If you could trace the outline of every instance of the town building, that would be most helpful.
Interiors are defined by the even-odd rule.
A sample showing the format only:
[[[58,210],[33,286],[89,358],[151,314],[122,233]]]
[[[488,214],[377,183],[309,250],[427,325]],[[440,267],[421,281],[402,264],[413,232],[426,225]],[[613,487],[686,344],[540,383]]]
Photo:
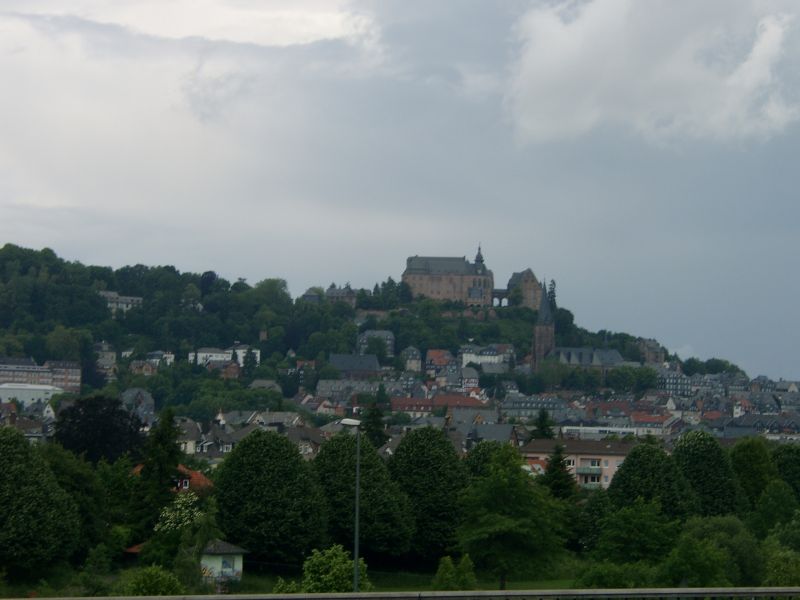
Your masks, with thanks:
[[[98,294],[106,300],[107,306],[114,317],[118,312],[125,313],[133,308],[141,307],[143,303],[143,298],[136,296],[123,296],[115,291],[99,291]]]
[[[357,342],[357,350],[360,355],[364,355],[369,353],[369,344],[371,339],[377,339],[383,342],[385,349],[385,356],[388,358],[393,358],[395,354],[395,337],[393,332],[388,330],[367,330],[358,335]]]
[[[558,443],[565,447],[563,451],[568,468],[580,486],[588,488],[608,488],[615,474],[631,450],[635,447],[635,443],[601,440],[568,440],[538,439],[530,442],[521,448],[521,453],[534,472],[543,473],[549,459]]]

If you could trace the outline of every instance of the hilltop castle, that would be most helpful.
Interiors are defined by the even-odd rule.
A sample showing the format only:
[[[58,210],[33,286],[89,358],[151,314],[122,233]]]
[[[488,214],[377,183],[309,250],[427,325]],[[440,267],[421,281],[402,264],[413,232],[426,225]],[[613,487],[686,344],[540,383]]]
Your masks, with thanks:
[[[415,256],[407,258],[407,266],[402,275],[402,281],[409,285],[414,297],[422,296],[433,299],[461,302],[469,306],[486,307],[507,305],[510,300],[515,300],[519,305],[537,309],[541,302],[542,289],[531,268],[512,274],[505,289],[495,289],[493,272],[486,267],[480,246],[473,262],[469,262],[465,257],[431,257]]]

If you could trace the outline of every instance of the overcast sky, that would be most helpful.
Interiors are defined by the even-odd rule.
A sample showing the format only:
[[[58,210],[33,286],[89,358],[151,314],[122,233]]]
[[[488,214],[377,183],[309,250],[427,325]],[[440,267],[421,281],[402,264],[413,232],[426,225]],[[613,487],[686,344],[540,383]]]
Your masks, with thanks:
[[[173,264],[182,271],[214,270],[230,280],[285,277],[293,294],[333,281],[367,287],[390,276],[398,280],[409,255],[474,256],[479,241],[499,288],[513,272],[530,266],[538,277],[557,280],[559,303],[575,312],[577,324],[656,338],[683,357],[727,357],[755,375],[800,379],[800,275],[798,267],[800,132],[800,6],[797,2],[726,0],[489,1],[181,0],[0,0],[0,240],[34,248],[50,247],[65,259],[112,266]]]

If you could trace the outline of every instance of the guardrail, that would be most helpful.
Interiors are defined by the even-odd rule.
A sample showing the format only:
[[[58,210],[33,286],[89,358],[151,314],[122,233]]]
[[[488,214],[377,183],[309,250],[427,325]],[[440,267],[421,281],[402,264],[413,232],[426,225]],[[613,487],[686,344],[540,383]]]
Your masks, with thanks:
[[[355,598],[362,600],[560,600],[597,598],[606,599],[654,599],[707,598],[715,599],[738,598],[777,598],[800,597],[800,587],[756,587],[752,588],[651,588],[629,589],[578,589],[556,590],[496,590],[437,592],[432,591],[410,592],[382,592],[310,594],[246,594],[183,596],[143,596],[133,597],[121,596],[92,599],[97,600],[185,600],[349,600]],[[63,598],[59,600],[87,600],[84,598]]]

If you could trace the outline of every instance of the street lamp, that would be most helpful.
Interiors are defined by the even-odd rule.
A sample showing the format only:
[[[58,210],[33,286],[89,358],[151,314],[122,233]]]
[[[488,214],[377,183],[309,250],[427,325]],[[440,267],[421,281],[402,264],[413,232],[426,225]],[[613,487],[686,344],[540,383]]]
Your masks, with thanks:
[[[356,432],[356,462],[355,485],[355,505],[354,510],[355,514],[354,529],[354,558],[353,581],[353,589],[356,594],[359,590],[359,576],[360,572],[359,565],[359,510],[360,488],[360,432],[361,420],[349,418],[344,418],[340,422],[343,426],[350,427],[354,427]]]

